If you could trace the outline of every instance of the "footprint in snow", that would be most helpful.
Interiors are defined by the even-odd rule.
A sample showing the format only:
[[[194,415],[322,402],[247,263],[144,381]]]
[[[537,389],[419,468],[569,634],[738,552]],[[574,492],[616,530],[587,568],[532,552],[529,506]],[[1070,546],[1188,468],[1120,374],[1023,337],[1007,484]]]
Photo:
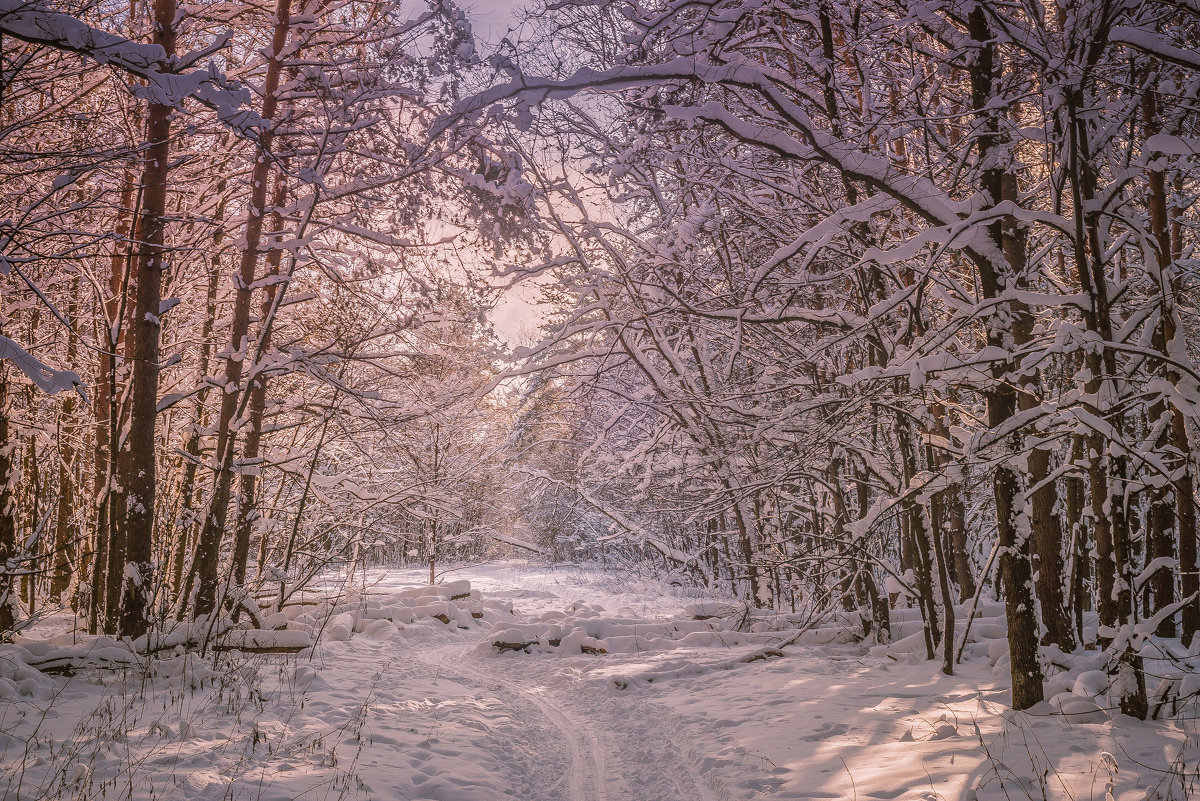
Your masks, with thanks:
[[[825,723],[816,730],[814,734],[798,738],[804,741],[814,742],[837,736],[846,734],[850,729],[850,725],[839,723]]]

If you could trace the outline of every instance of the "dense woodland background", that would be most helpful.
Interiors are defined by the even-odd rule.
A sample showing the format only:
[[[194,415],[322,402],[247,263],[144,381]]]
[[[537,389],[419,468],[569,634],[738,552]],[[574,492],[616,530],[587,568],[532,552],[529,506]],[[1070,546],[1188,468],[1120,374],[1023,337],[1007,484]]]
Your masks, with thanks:
[[[1137,651],[1151,634],[1191,641],[1200,624],[1194,440],[1200,433],[1196,260],[1200,163],[1200,8],[1194,1],[834,2],[798,0],[555,3],[533,11],[490,55],[474,43],[466,15],[448,2],[409,6],[383,0],[0,3],[4,77],[0,86],[0,298],[0,632],[17,632],[44,610],[70,605],[86,629],[135,637],[168,622],[285,600],[330,565],[477,559],[510,547],[659,568],[767,607],[859,613],[863,636],[887,640],[890,604],[920,606],[928,655],[953,671],[956,621],[982,593],[1007,602],[1014,707],[1042,700],[1038,645],[1108,648],[1128,713],[1146,715],[1146,681]],[[505,289],[526,302],[536,335],[515,351],[493,331],[489,311]]]

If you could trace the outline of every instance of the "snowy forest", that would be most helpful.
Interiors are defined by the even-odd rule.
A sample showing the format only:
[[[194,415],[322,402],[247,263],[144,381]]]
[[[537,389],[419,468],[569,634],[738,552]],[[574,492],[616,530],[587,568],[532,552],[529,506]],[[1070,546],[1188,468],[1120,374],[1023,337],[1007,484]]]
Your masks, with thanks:
[[[1200,692],[1200,572],[1196,441],[1200,436],[1200,6],[1193,0],[556,0],[528,7],[485,36],[452,0],[0,1],[0,642],[31,643],[48,624],[135,655],[229,652],[233,632],[248,652],[301,651],[277,630],[330,579],[390,567],[437,588],[455,566],[515,558],[588,565],[730,600],[750,619],[839,625],[862,649],[909,641],[924,674],[956,675],[986,631],[999,630],[1007,708],[1044,710],[1071,654],[1107,674],[1113,714],[1156,720]],[[602,798],[603,765],[593,752],[590,773],[548,798]],[[100,797],[68,769],[38,797]],[[0,664],[0,704],[24,693]],[[499,650],[527,651],[530,642],[491,638]],[[1200,777],[1180,752],[1175,773]],[[580,639],[584,659],[608,651]]]

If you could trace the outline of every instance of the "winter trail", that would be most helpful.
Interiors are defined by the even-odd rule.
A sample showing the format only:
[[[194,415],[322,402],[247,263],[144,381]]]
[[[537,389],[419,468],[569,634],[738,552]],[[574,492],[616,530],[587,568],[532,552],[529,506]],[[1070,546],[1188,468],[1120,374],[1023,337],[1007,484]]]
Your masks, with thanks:
[[[610,801],[609,777],[606,771],[606,752],[594,733],[586,729],[577,721],[569,718],[553,705],[538,697],[539,692],[521,689],[508,682],[497,682],[510,693],[509,697],[517,698],[537,709],[548,723],[555,728],[569,747],[571,764],[568,772],[570,801]]]
[[[532,692],[520,691],[520,696],[537,707],[549,722],[559,731],[570,746],[571,756],[571,767],[569,772],[571,801],[609,801],[609,780],[606,770],[605,751],[594,734],[584,729],[576,722],[569,719],[559,711],[539,700]]]
[[[580,687],[578,672],[528,661],[485,660],[468,647],[432,643],[409,656],[446,681],[504,698],[514,717],[523,721],[520,732],[508,732],[509,743],[537,757],[539,763],[526,768],[527,775],[535,777],[557,776],[527,788],[521,797],[563,801],[715,801],[719,798],[699,775],[699,769],[685,755],[696,751],[693,744],[679,745],[680,733],[667,730],[665,710],[642,699],[622,699]]]
[[[697,756],[702,750],[664,708],[643,696],[620,692],[605,679],[589,676],[596,658],[562,659],[515,654],[498,655],[483,641],[486,630],[414,626],[380,642],[360,635],[344,643],[332,643],[328,669],[321,673],[343,686],[347,698],[374,679],[377,709],[371,712],[361,774],[376,774],[370,788],[379,793],[388,782],[380,782],[376,768],[399,762],[420,773],[428,766],[443,765],[438,775],[418,779],[407,798],[487,799],[482,780],[469,777],[471,766],[462,765],[465,781],[447,777],[457,769],[452,761],[474,749],[486,752],[482,767],[505,776],[504,792],[531,801],[715,801],[731,797],[727,791],[711,786],[716,779]],[[527,580],[510,584],[511,578],[491,587],[499,596],[512,595],[514,623],[526,623],[562,606],[565,600]],[[411,740],[413,729],[427,733],[426,741],[402,755],[391,751],[391,744]],[[423,695],[429,703],[418,710],[410,700]],[[375,679],[381,661],[391,665]],[[413,721],[414,712],[422,713],[429,720]],[[346,703],[341,697],[330,706]]]

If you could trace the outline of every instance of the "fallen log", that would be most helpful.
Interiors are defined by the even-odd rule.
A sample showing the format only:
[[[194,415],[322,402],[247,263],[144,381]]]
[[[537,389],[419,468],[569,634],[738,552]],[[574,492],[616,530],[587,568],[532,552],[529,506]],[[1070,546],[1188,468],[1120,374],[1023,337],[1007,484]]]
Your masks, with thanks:
[[[245,653],[268,654],[276,654],[297,653],[313,645],[312,637],[307,631],[294,629],[286,630],[237,629],[233,629],[216,639],[213,644],[213,649],[219,651],[228,651],[237,650]]]
[[[495,641],[491,644],[500,652],[503,653],[509,651],[527,651],[531,647],[540,644],[541,640],[533,640],[522,642],[511,642]],[[600,647],[583,644],[579,646],[583,653],[594,655],[608,654],[606,649]],[[554,647],[558,647],[562,644],[560,638],[546,640],[548,646]]]
[[[280,654],[296,654],[301,652],[310,646],[264,646],[260,647],[244,646],[233,646],[226,644],[217,643],[212,646],[212,650],[219,652],[224,652],[237,651],[247,654],[261,654],[265,655]]]

